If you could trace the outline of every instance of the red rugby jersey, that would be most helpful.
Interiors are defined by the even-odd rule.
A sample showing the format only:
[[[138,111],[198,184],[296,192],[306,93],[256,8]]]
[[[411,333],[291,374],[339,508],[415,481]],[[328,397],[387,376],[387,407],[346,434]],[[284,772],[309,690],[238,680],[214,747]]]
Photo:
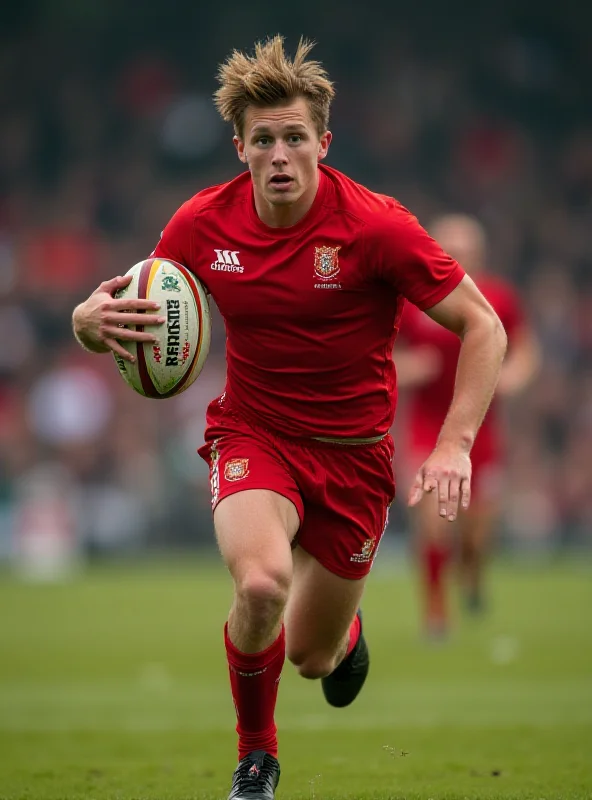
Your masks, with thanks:
[[[409,411],[411,426],[424,435],[432,447],[450,405],[453,394],[460,343],[459,337],[445,329],[413,305],[407,304],[403,313],[400,328],[402,341],[412,346],[428,346],[437,349],[440,365],[439,373],[429,382],[410,390],[409,397]],[[515,332],[525,323],[519,298],[511,285],[500,277],[485,274],[475,276],[475,283],[497,313],[506,331],[510,348]],[[496,423],[495,400],[491,405],[478,435],[481,439],[488,433],[493,433]]]
[[[386,433],[393,421],[396,402],[396,384],[392,350],[405,297],[423,309],[435,305],[457,286],[465,272],[431,239],[412,214],[394,199],[372,192],[335,170],[321,165],[319,188],[311,209],[294,227],[270,228],[256,214],[251,178],[248,172],[225,184],[203,190],[180,207],[164,230],[154,255],[184,263],[202,282],[211,294],[225,320],[227,336],[227,395],[238,408],[279,432],[297,436],[370,437]]]

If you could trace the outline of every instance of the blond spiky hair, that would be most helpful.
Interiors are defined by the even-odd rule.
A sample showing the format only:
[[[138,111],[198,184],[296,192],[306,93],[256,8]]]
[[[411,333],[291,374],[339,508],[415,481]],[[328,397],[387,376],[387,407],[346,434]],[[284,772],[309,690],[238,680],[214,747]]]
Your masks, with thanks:
[[[235,50],[219,68],[217,77],[220,85],[214,96],[216,107],[224,120],[233,124],[236,135],[242,138],[245,112],[249,105],[260,107],[278,105],[303,96],[308,101],[312,119],[320,136],[328,129],[330,105],[335,93],[333,85],[319,61],[305,60],[315,43],[304,39],[300,40],[294,59],[290,60],[284,51],[284,37],[277,35],[264,42],[256,42],[254,56]]]

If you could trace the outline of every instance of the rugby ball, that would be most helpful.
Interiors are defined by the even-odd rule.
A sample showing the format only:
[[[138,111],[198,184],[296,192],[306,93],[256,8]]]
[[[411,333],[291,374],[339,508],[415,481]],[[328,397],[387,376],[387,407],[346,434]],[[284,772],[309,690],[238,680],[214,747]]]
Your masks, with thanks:
[[[114,295],[119,298],[147,299],[160,304],[159,315],[166,316],[166,322],[157,326],[135,326],[136,330],[147,330],[157,337],[156,343],[119,341],[137,359],[133,364],[114,353],[115,359],[121,376],[139,394],[151,398],[165,399],[179,394],[187,389],[195,380],[203,368],[209,350],[211,333],[211,321],[208,297],[202,285],[186,267],[174,261],[156,258],[149,258],[133,266],[126,274],[134,276],[129,284]]]

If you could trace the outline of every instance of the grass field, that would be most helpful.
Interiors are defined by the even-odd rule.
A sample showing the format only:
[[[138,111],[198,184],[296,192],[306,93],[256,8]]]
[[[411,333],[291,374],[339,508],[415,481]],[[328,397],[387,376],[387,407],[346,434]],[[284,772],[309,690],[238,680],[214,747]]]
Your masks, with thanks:
[[[428,645],[418,637],[414,586],[406,571],[384,564],[372,574],[364,604],[366,629],[372,656],[372,672],[362,695],[350,709],[332,710],[322,702],[319,684],[302,681],[287,664],[282,681],[277,715],[283,772],[277,800],[404,800],[463,800],[467,798],[533,800],[582,800],[592,798],[592,565],[571,563],[550,567],[496,567],[491,578],[492,610],[484,620],[458,620],[457,632],[445,646]],[[25,585],[7,577],[0,579],[0,797],[111,800],[225,800],[236,758],[233,709],[228,690],[221,632],[231,586],[224,572],[190,559],[184,563],[102,567],[61,585]]]

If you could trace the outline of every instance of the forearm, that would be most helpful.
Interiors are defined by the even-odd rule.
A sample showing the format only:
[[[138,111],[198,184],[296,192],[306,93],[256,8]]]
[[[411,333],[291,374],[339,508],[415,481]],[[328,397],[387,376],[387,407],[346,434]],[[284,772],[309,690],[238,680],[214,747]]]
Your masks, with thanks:
[[[495,314],[485,316],[478,324],[464,331],[457,369],[454,394],[437,443],[449,443],[470,450],[492,399],[499,376],[507,345],[507,340],[504,328]]]

